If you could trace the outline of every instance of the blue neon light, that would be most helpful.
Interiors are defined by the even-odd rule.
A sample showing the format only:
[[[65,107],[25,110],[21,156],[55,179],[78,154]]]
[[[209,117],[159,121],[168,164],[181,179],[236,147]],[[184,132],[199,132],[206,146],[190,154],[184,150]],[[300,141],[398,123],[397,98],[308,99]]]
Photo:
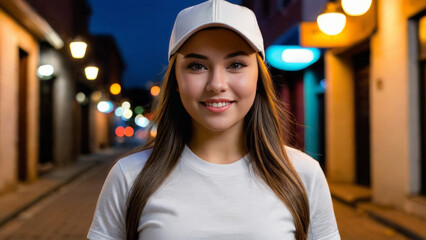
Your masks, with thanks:
[[[266,61],[272,66],[278,69],[288,71],[296,71],[301,70],[311,65],[317,61],[320,57],[321,53],[319,49],[315,48],[305,48],[295,45],[273,45],[268,47],[266,51]]]

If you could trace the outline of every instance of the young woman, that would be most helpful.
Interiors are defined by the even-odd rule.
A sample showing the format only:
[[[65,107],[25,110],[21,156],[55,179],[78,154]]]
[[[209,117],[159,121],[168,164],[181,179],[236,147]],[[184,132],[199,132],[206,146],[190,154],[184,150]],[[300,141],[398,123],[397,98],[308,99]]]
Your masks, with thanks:
[[[286,146],[286,117],[275,94],[272,81],[264,62],[263,40],[255,16],[251,10],[222,0],[211,0],[181,11],[175,22],[169,46],[169,67],[165,75],[162,89],[155,112],[154,122],[157,127],[157,136],[139,151],[118,161],[109,173],[100,196],[92,225],[88,235],[88,239],[140,239],[147,240],[232,239],[274,240],[281,239],[340,239],[334,215],[329,189],[323,173],[317,162],[302,152]]]

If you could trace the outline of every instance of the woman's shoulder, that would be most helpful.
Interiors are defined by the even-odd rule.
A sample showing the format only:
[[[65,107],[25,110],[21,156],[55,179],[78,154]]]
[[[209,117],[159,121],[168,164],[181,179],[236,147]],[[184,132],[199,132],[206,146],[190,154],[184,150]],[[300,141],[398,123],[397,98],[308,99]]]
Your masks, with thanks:
[[[285,148],[288,156],[295,169],[298,173],[303,179],[303,176],[311,176],[319,170],[321,170],[321,168],[317,160],[313,159],[312,157],[298,149],[287,146]]]
[[[152,151],[152,148],[144,150],[134,153],[133,153],[122,158],[117,161],[116,165],[118,165],[123,173],[125,175],[131,178],[132,178],[138,174],[144,166]]]

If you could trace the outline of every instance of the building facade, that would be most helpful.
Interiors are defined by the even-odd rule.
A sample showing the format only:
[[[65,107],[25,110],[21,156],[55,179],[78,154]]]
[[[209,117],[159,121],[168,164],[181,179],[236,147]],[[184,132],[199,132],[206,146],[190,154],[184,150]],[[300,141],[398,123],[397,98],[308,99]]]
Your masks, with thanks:
[[[282,45],[296,44],[305,47],[314,47],[322,49],[323,55],[317,63],[299,72],[290,74],[277,71],[272,68],[272,73],[282,75],[296,87],[287,89],[281,87],[281,91],[290,91],[283,96],[294,95],[290,99],[282,97],[291,104],[297,104],[293,112],[297,115],[302,105],[304,117],[297,120],[304,125],[304,146],[306,153],[321,153],[324,157],[324,169],[330,183],[343,183],[366,187],[371,191],[372,201],[379,205],[393,207],[406,212],[426,217],[426,78],[425,58],[426,40],[426,1],[407,0],[373,1],[371,8],[363,16],[347,16],[346,25],[342,32],[334,36],[327,36],[319,30],[316,21],[317,16],[323,12],[328,0],[277,0],[263,1],[247,0],[242,3],[253,9],[260,20],[261,29],[265,37],[265,48],[275,44]],[[323,152],[321,152],[321,134],[308,134],[313,128],[323,132]],[[322,95],[318,91],[318,86],[322,86]],[[322,125],[321,120],[324,126],[312,127],[316,124]]]
[[[102,100],[119,101],[120,96],[111,96],[108,87],[113,83],[120,83],[124,64],[122,58],[113,38],[108,36],[93,36],[88,33],[88,20],[90,16],[90,8],[86,0],[43,1],[37,0],[0,0],[0,173],[0,193],[12,191],[21,183],[28,183],[36,180],[38,176],[54,169],[68,166],[74,163],[79,155],[94,152],[111,145],[111,114],[100,113],[96,107],[98,102]],[[87,56],[82,59],[73,59],[68,44],[75,39],[85,40],[88,44]],[[96,80],[87,80],[84,70],[90,63],[99,67],[100,73]],[[47,76],[40,75],[39,69],[46,66],[53,71]],[[98,98],[100,92],[105,93]]]
[[[38,66],[39,52],[38,41],[46,41],[54,47],[59,48],[63,46],[62,40],[54,30],[24,1],[0,1],[0,193],[15,189],[18,182],[31,182],[37,178],[37,170],[39,146],[38,140],[39,134],[39,80],[35,74]]]
[[[352,183],[362,185],[371,189],[374,202],[382,205],[395,207],[408,212],[426,217],[425,184],[425,148],[421,147],[424,142],[425,111],[424,98],[424,74],[425,70],[424,57],[420,52],[426,42],[421,37],[426,31],[424,24],[426,5],[426,1],[395,0],[391,1],[373,1],[372,10],[377,21],[376,29],[362,39],[342,47],[330,47],[325,56],[325,68],[327,84],[326,101],[327,173],[330,181]],[[365,35],[360,31],[355,31],[351,34]]]

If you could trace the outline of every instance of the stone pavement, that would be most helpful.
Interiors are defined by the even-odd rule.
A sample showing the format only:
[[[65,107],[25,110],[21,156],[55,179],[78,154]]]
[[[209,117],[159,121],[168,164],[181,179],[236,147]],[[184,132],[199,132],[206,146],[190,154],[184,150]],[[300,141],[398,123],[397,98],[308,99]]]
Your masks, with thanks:
[[[0,238],[5,240],[10,239],[22,240],[31,239],[86,239],[86,234],[89,227],[99,192],[107,173],[109,169],[116,160],[133,147],[128,147],[113,148],[94,154],[82,157],[71,167],[54,171],[46,176],[42,176],[36,183],[21,187],[17,192],[0,196],[0,220],[3,224],[0,228]]]
[[[337,200],[333,200],[333,202],[336,218],[341,236],[342,240],[406,240],[411,239],[394,230],[394,229],[380,223],[369,217],[367,213],[358,210],[352,207]]]
[[[367,215],[375,220],[384,224],[389,228],[397,231],[410,239],[426,240],[426,220],[420,216],[413,215],[394,208],[382,206],[375,204],[371,201],[372,194],[370,189],[368,188],[352,184],[336,183],[329,183],[331,194],[335,200],[339,200],[340,203],[344,203],[349,206],[351,206],[360,214]],[[425,202],[420,202],[419,205],[414,205],[416,210],[418,212],[425,208]],[[424,201],[423,197],[420,199],[413,199],[419,201]]]
[[[7,240],[36,240],[40,239],[44,240],[55,239],[86,239],[86,235],[92,219],[97,198],[105,178],[108,172],[118,155],[121,155],[122,151],[111,150],[93,158],[94,165],[88,169],[80,168],[85,173],[79,174],[71,181],[69,180],[66,185],[62,184],[55,191],[50,191],[49,195],[30,207],[16,215],[17,216],[0,227],[0,239]],[[337,220],[342,239],[347,240],[367,240],[371,239],[378,240],[402,240],[409,239],[390,228],[374,220],[367,214],[339,201],[334,201],[334,206]],[[3,210],[7,206],[2,206]]]

